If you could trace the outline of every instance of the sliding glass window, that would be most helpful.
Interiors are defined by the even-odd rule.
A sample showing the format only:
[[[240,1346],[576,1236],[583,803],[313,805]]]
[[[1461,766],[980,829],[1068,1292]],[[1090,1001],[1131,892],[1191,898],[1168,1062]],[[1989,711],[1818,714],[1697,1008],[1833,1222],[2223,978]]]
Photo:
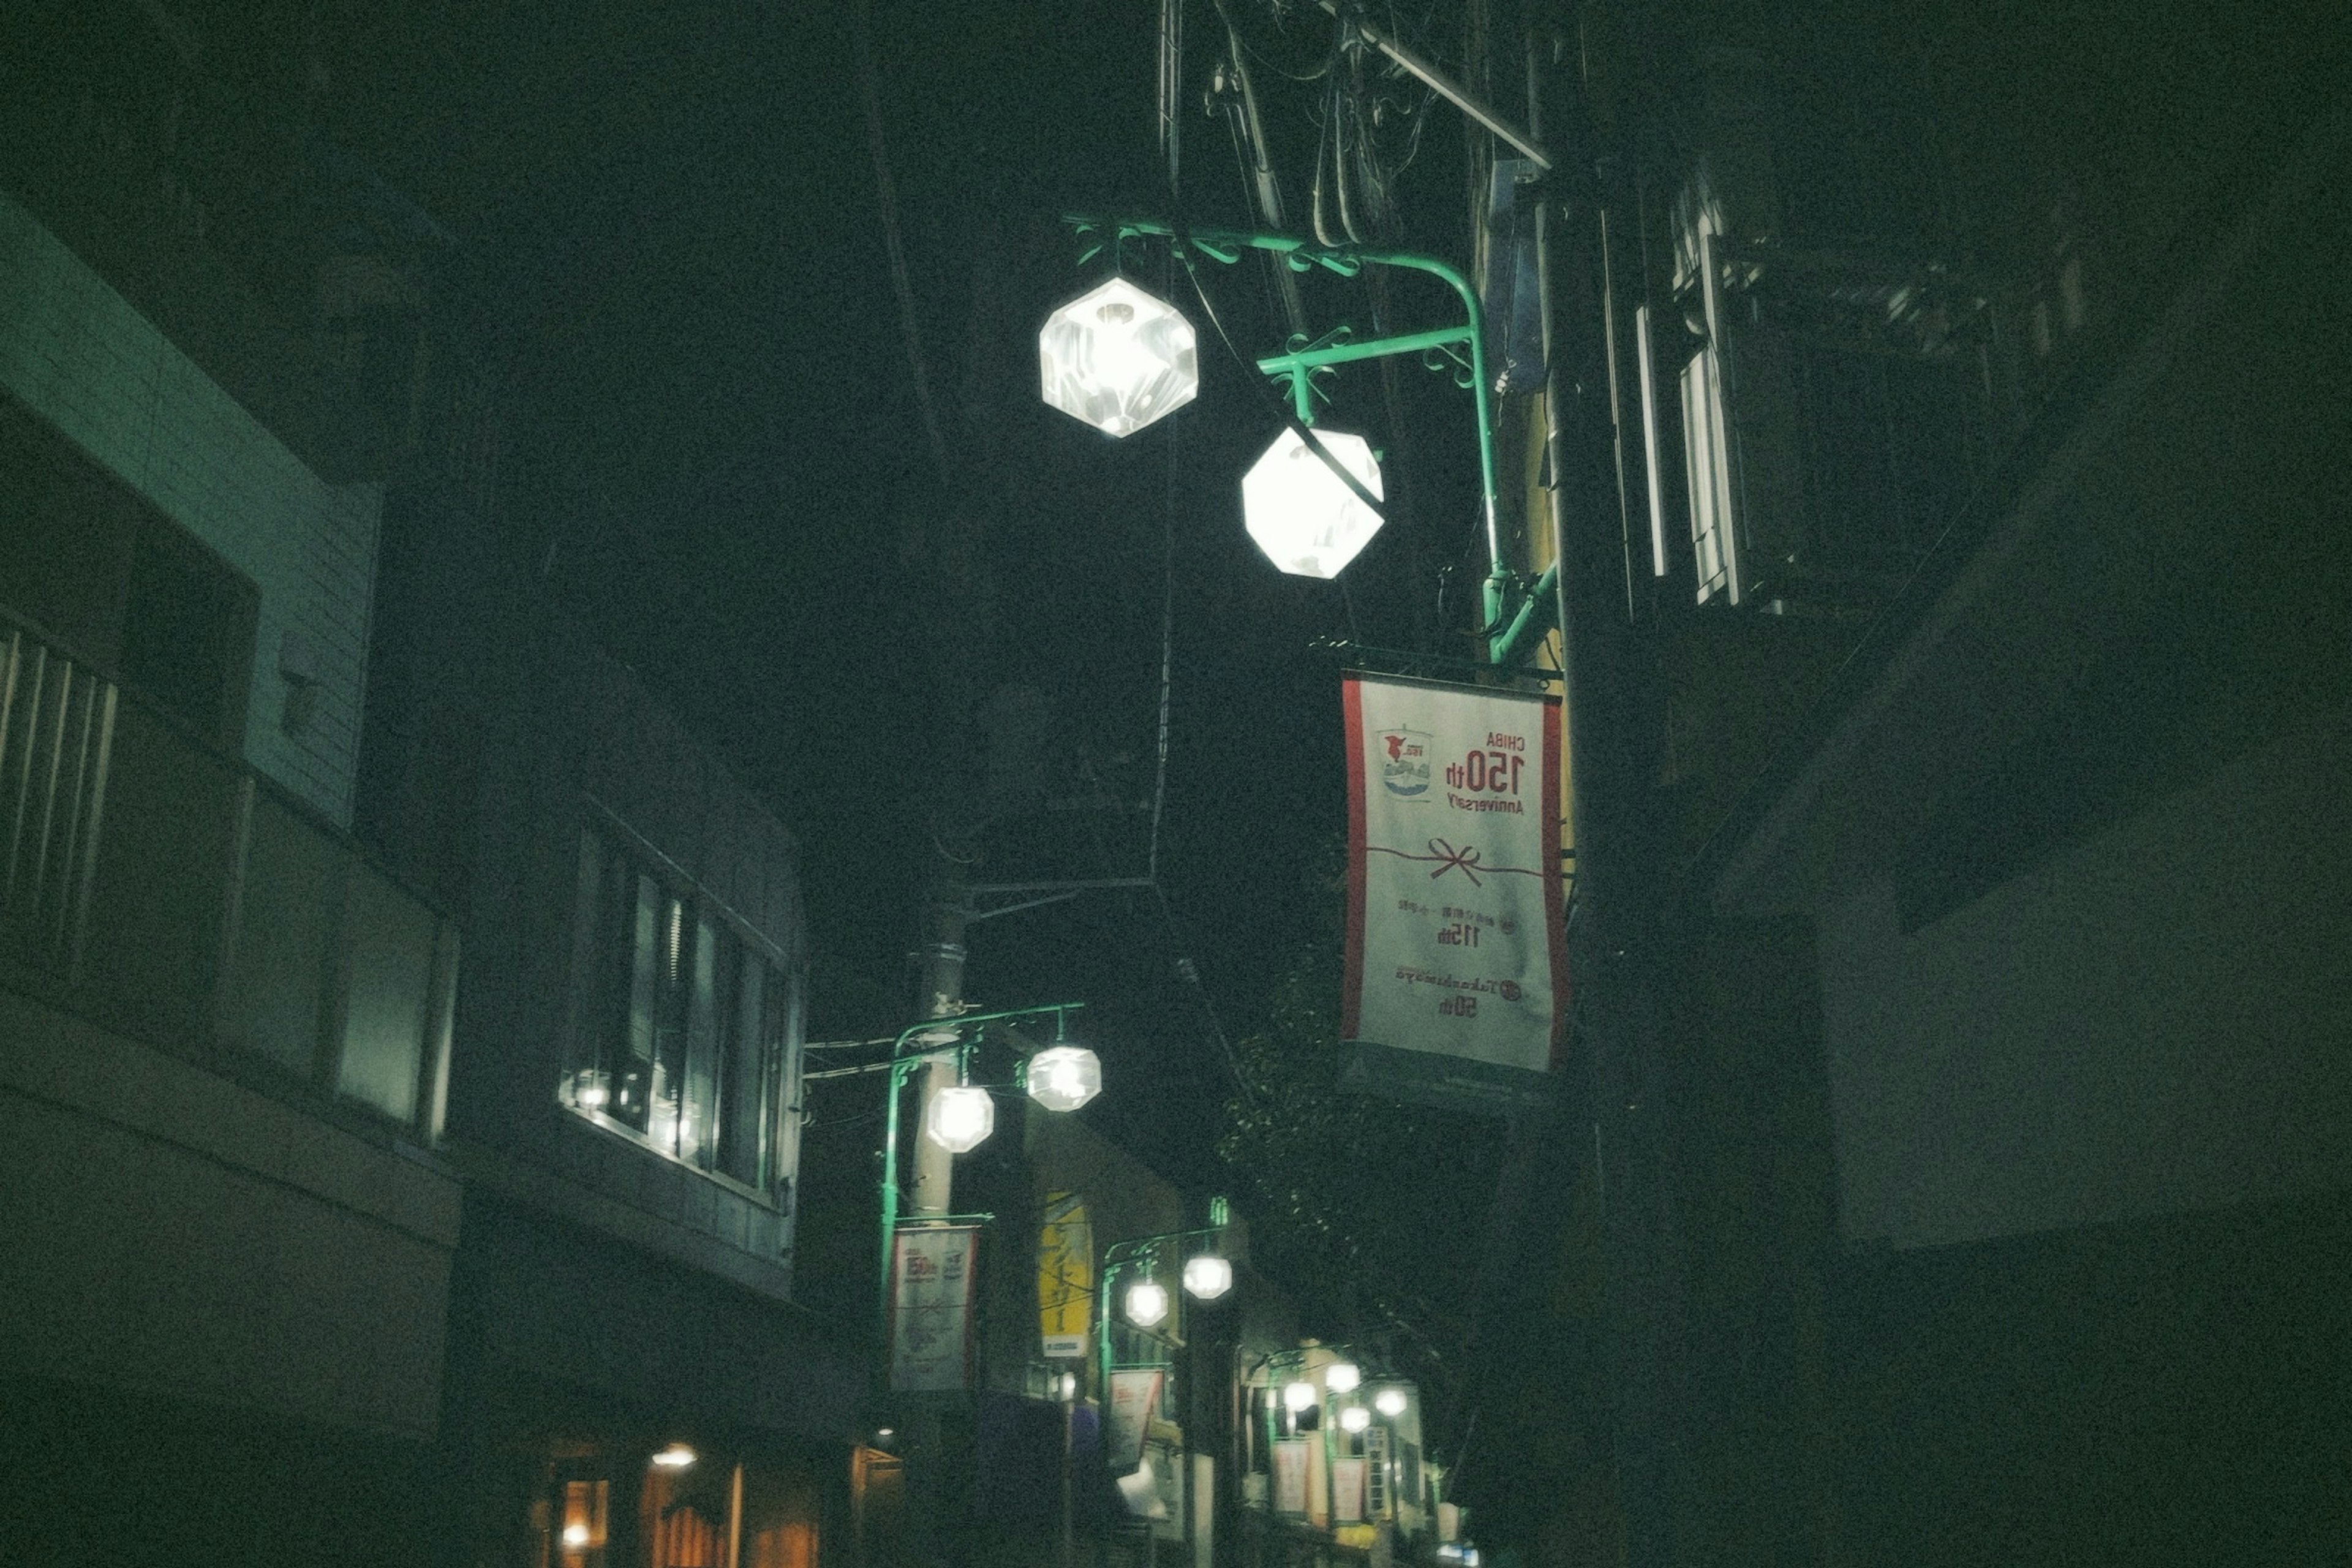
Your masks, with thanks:
[[[772,1186],[783,1089],[787,990],[777,964],[723,910],[684,879],[613,833],[583,833],[580,884],[578,1005],[572,1057],[559,1090],[562,1100],[575,1110],[636,1137],[662,1153],[767,1193]]]

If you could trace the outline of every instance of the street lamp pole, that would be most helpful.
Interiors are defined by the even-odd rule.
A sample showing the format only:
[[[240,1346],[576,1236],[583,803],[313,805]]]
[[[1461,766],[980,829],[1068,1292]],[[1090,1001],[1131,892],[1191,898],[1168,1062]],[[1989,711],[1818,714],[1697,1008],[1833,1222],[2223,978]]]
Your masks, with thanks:
[[[1106,1415],[1110,1409],[1113,1370],[1112,1314],[1115,1304],[1125,1306],[1129,1322],[1159,1341],[1178,1361],[1184,1442],[1182,1489],[1185,1508],[1184,1534],[1188,1543],[1194,1541],[1198,1517],[1194,1496],[1193,1458],[1206,1452],[1213,1463],[1209,1528],[1213,1543],[1229,1541],[1235,1525],[1235,1482],[1228,1460],[1216,1459],[1225,1436],[1223,1418],[1206,1413],[1229,1408],[1230,1399],[1219,1405],[1203,1397],[1199,1337],[1187,1327],[1186,1296],[1205,1303],[1221,1300],[1232,1290],[1234,1274],[1223,1248],[1232,1223],[1225,1198],[1212,1199],[1208,1226],[1115,1242],[1105,1251],[1096,1320],[1100,1384]],[[1181,1265],[1180,1291],[1170,1291],[1158,1280],[1162,1257],[1198,1243],[1201,1247]],[[1139,1266],[1145,1275],[1140,1286],[1155,1293],[1148,1301],[1117,1292],[1121,1279]],[[1166,1333],[1159,1325],[1173,1317]],[[1139,1305],[1150,1309],[1139,1317]]]
[[[1050,1016],[1055,1020],[1057,1036],[1063,1032],[1069,1014],[1082,1009],[1085,1003],[1063,1002],[1006,1011],[923,1020],[908,1026],[894,1039],[889,1062],[880,1196],[878,1286],[886,1347],[891,1305],[889,1298],[895,1237],[902,1193],[899,1183],[900,1103],[905,1081],[919,1069],[926,1071],[926,1108],[936,1096],[938,1081],[953,1086],[968,1072],[970,1058],[980,1040],[964,1033],[980,1026]],[[914,1217],[935,1220],[948,1218],[945,1193],[940,1193],[936,1209],[916,1208]],[[928,1138],[921,1142],[951,1163],[952,1152]]]

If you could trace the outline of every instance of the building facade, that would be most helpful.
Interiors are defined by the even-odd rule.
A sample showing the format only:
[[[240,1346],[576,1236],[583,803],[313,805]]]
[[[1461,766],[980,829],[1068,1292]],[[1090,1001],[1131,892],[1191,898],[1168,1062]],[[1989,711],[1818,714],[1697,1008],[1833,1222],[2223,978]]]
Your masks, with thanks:
[[[1557,1103],[1521,1127],[1515,1270],[1484,1314],[1513,1331],[1486,1373],[1493,1443],[1474,1498],[1496,1539],[1547,1563],[2047,1563],[2316,1559],[2338,1533],[2323,1474],[2345,1440],[2343,1308],[2318,1284],[2342,1249],[2352,1146],[2341,1005],[2346,838],[2329,805],[2352,688],[2333,458],[2344,446],[2341,321],[2297,256],[2341,233],[2347,145],[2341,38],[2296,6],[2158,19],[2102,7],[2062,19],[1921,4],[1874,19],[1808,6],[1524,6],[1544,103],[1558,144],[1592,153],[1597,177],[1564,211],[1557,390],[1576,392],[1528,516],[1563,502],[1578,854],[1571,952],[1578,1005]],[[1552,1370],[1527,1374],[1530,1335]]]
[[[841,1512],[865,1378],[862,1344],[792,1300],[804,943],[794,846],[770,809],[536,591],[520,527],[499,511],[500,399],[476,347],[482,304],[446,283],[452,245],[429,217],[315,132],[292,10],[236,19],[128,5],[38,7],[10,20],[0,57],[0,1187],[21,1200],[0,1254],[11,1335],[0,1369],[0,1555],[38,1561],[812,1564]]]
[[[9,1552],[52,1561],[405,1561],[429,1517],[460,1184],[439,1154],[460,943],[455,921],[392,875],[350,835],[383,468],[360,443],[320,438],[373,423],[334,351],[230,253],[269,237],[209,208],[185,175],[217,146],[173,34],[124,14],[119,48],[80,52],[12,23],[0,170],[0,1098],[9,1123],[0,1184],[17,1202],[1,1255],[10,1325],[0,1417]],[[253,185],[300,178],[299,159],[259,163]],[[154,75],[122,70],[122,49],[159,56]]]

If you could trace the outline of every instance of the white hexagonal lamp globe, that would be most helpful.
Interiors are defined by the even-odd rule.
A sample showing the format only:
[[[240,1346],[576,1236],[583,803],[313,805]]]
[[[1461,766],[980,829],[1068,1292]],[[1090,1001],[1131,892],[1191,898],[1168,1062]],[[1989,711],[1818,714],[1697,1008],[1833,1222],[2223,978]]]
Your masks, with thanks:
[[[1129,1321],[1140,1327],[1150,1328],[1161,1322],[1169,1313],[1170,1299],[1166,1289],[1155,1281],[1146,1279],[1131,1285],[1125,1293],[1124,1302],[1125,1313]]]
[[[1333,1363],[1327,1366],[1324,1373],[1325,1387],[1336,1394],[1346,1394],[1353,1391],[1360,1385],[1361,1379],[1360,1368],[1353,1363],[1341,1361]]]
[[[1375,1395],[1374,1405],[1381,1415],[1391,1418],[1402,1416],[1408,1408],[1409,1401],[1404,1390],[1391,1387],[1382,1389]]]
[[[1182,1269],[1181,1281],[1186,1291],[1196,1299],[1204,1301],[1216,1300],[1232,1289],[1234,1275],[1231,1261],[1214,1254],[1203,1253],[1187,1259]]]
[[[1172,307],[1122,278],[1115,277],[1053,312],[1039,333],[1042,392],[1045,403],[1116,437],[1132,434],[1194,399],[1199,386],[1195,337],[1190,322]]]
[[[1362,1432],[1369,1426],[1372,1414],[1361,1405],[1352,1405],[1341,1409],[1339,1418],[1339,1424],[1343,1430],[1351,1434]]]
[[[1039,1051],[1030,1058],[1024,1072],[1028,1096],[1045,1110],[1060,1112],[1076,1111],[1102,1091],[1101,1064],[1096,1053],[1084,1047],[1056,1046]]]
[[[1300,1380],[1288,1383],[1282,1391],[1282,1400],[1286,1408],[1293,1414],[1300,1414],[1318,1404],[1318,1394],[1312,1383]]]
[[[1244,476],[1242,488],[1246,531],[1273,564],[1286,573],[1327,580],[1336,577],[1374,536],[1383,521],[1379,511],[1366,504],[1328,465],[1302,441],[1297,429],[1286,427]],[[1384,499],[1379,465],[1369,444],[1359,435],[1318,429],[1315,437],[1374,500]]]
[[[924,1133],[935,1143],[957,1155],[978,1146],[992,1133],[995,1115],[993,1101],[987,1089],[972,1086],[950,1086],[934,1093],[925,1112]]]

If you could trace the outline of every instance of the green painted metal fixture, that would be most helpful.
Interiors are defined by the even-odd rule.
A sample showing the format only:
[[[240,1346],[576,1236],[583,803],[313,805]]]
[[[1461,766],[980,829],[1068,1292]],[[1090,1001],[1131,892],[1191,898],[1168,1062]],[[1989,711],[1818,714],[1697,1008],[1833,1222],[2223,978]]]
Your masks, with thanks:
[[[1292,236],[1181,225],[1148,217],[1071,215],[1064,220],[1092,244],[1087,256],[1130,238],[1164,238],[1221,263],[1231,264],[1250,249],[1280,256],[1291,268],[1303,272],[1318,267],[1342,277],[1354,277],[1367,265],[1418,271],[1437,279],[1453,290],[1464,307],[1466,324],[1382,338],[1357,340],[1342,332],[1255,362],[1261,374],[1287,382],[1294,416],[1300,426],[1313,425],[1312,375],[1321,368],[1401,354],[1444,354],[1462,363],[1461,351],[1467,346],[1466,384],[1473,395],[1477,430],[1484,524],[1491,567],[1483,592],[1489,659],[1499,664],[1524,646],[1524,632],[1517,640],[1506,617],[1517,576],[1503,560],[1491,388],[1486,366],[1484,310],[1475,290],[1458,268],[1436,258],[1364,246],[1327,247]],[[1524,605],[1517,620],[1528,621]]]
[[[1085,1003],[1064,1002],[1000,1012],[922,1020],[903,1030],[893,1041],[890,1057],[880,1194],[880,1228],[877,1299],[887,1338],[893,1245],[901,1194],[898,1183],[898,1149],[902,1090],[908,1077],[931,1060],[953,1053],[960,1079],[968,1081],[971,1058],[981,1043],[981,1035],[966,1033],[985,1025],[1050,1016],[1055,1019],[1056,1044],[1064,1042],[1068,1014],[1083,1009]],[[987,1216],[946,1216],[951,1220]]]
[[[1230,1223],[1230,1207],[1221,1196],[1212,1201],[1210,1226],[1135,1238],[1112,1244],[1105,1252],[1099,1280],[1096,1327],[1101,1386],[1108,1391],[1109,1373],[1115,1370],[1112,1347],[1112,1311],[1118,1282],[1126,1274],[1140,1270],[1148,1279],[1157,1274],[1162,1254],[1190,1242],[1205,1242],[1211,1249],[1220,1247]],[[1131,1325],[1171,1351],[1181,1349],[1184,1342],[1180,1331],[1159,1332],[1157,1323]]]

